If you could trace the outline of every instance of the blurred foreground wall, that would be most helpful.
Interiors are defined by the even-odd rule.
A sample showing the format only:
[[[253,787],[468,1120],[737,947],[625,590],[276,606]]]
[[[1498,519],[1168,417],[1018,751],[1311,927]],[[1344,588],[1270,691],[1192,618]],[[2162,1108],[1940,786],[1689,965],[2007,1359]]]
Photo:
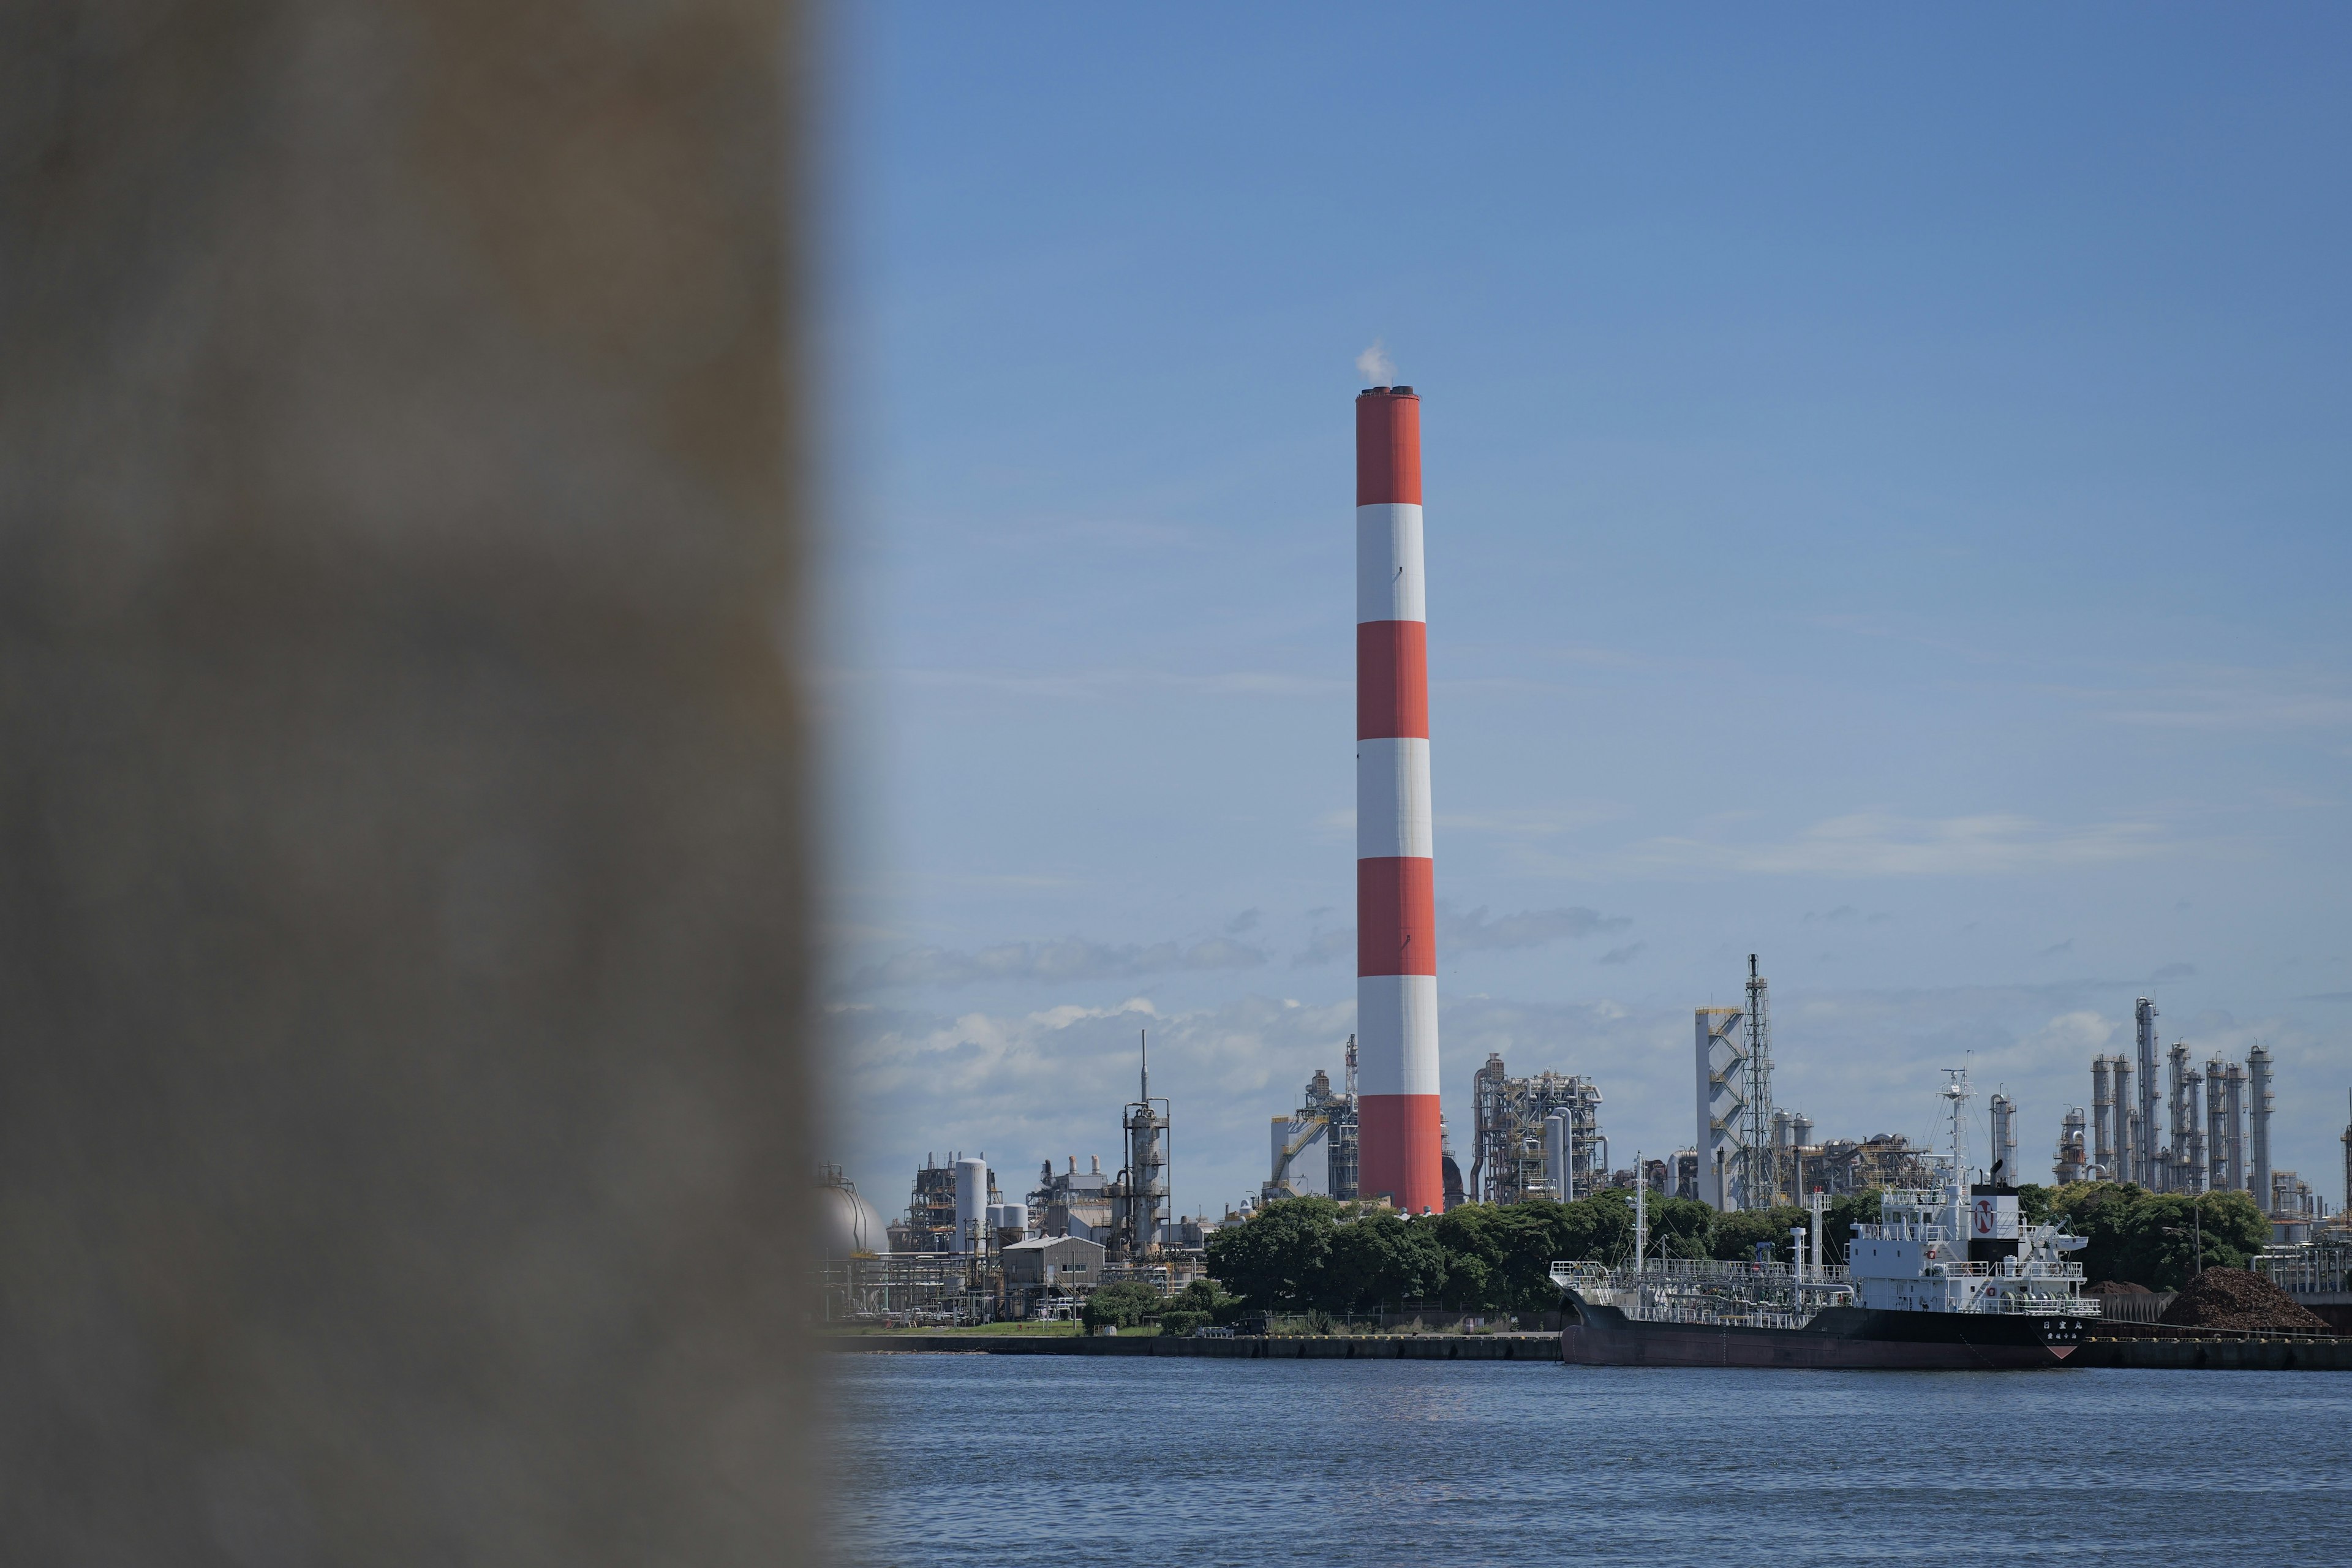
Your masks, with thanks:
[[[808,1556],[810,1381],[794,1337],[810,972],[804,746],[788,662],[795,567],[790,226],[794,42],[775,5],[715,0],[572,5],[252,0],[245,4],[18,5],[0,18],[0,1540],[11,1563],[768,1564]]]

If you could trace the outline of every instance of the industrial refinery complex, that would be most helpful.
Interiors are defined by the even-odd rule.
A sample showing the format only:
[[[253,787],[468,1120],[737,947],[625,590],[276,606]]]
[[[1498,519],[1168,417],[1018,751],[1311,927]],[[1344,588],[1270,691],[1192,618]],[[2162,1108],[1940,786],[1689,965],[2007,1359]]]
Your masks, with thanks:
[[[1742,1007],[1702,1006],[1694,1012],[1691,1143],[1658,1158],[1612,1159],[1601,1075],[1548,1068],[1517,1076],[1497,1053],[1472,1071],[1466,1173],[1441,1108],[1419,397],[1411,386],[1370,386],[1356,397],[1356,576],[1357,1027],[1287,1109],[1271,1108],[1265,1180],[1216,1215],[1179,1216],[1171,1204],[1171,1104],[1151,1093],[1149,1037],[1137,1040],[1137,1096],[1118,1110],[1115,1162],[1068,1153],[1016,1180],[978,1154],[929,1155],[914,1173],[903,1214],[888,1220],[834,1166],[822,1173],[824,1317],[834,1321],[933,1325],[1073,1318],[1095,1290],[1128,1282],[1172,1296],[1204,1275],[1211,1237],[1275,1203],[1308,1196],[1336,1200],[1351,1215],[1436,1215],[1467,1204],[1575,1203],[1613,1191],[1697,1201],[1723,1213],[1811,1205],[1817,1270],[1821,1205],[1871,1191],[1920,1191],[1974,1179],[1996,1195],[2042,1179],[2019,1149],[2029,1112],[2002,1092],[1989,1099],[1990,1142],[1980,1171],[1962,1173],[1957,1131],[1949,1153],[1888,1133],[1821,1137],[1811,1117],[1775,1101],[1769,983],[1750,955]],[[2257,1044],[2239,1061],[2195,1060],[2185,1040],[2161,1047],[2155,1005],[2138,1000],[2135,1054],[2094,1057],[2089,1106],[2058,1107],[2052,1183],[2125,1182],[2154,1194],[2246,1193],[2269,1220],[2273,1247],[2259,1266],[2293,1291],[2351,1304],[2352,1232],[2311,1184],[2271,1161],[2272,1058]],[[2352,1125],[2343,1134],[2346,1205],[2352,1210]]]

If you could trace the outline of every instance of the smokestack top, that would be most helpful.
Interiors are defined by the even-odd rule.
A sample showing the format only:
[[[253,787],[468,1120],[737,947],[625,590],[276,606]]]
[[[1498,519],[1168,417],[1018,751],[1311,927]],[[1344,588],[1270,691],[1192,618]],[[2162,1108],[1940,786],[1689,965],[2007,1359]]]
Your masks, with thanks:
[[[1405,504],[1419,506],[1422,502],[1421,458],[1418,398],[1410,386],[1371,387],[1360,394],[1356,405],[1357,505]]]

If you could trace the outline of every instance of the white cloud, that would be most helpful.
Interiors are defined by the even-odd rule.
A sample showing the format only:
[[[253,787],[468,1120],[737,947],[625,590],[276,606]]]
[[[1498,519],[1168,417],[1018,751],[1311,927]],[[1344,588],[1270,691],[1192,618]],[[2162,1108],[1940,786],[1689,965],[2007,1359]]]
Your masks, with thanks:
[[[2099,693],[2105,700],[2127,705],[2110,709],[2105,717],[2116,722],[2155,727],[2215,730],[2279,730],[2341,727],[2352,723],[2352,696],[2338,679],[2257,670],[2219,669],[2200,672],[2172,688],[2151,691]]]
[[[1475,951],[1521,950],[1625,930],[1633,923],[1628,917],[1608,917],[1591,908],[1570,907],[1528,910],[1494,918],[1484,906],[1464,914],[1444,904],[1436,910],[1439,953]],[[1306,948],[1293,956],[1293,967],[1314,966],[1355,954],[1357,933],[1355,927],[1316,931]]]
[[[1232,970],[1262,967],[1268,960],[1265,952],[1224,936],[1188,945],[1174,942],[1117,946],[1075,939],[1052,942],[1016,942],[970,952],[930,947],[914,949],[858,970],[847,983],[852,992],[920,986],[948,986],[991,981],[1068,982],[1133,977],[1181,970]]]
[[[1854,877],[2010,874],[2149,857],[2171,848],[2158,824],[2129,820],[2061,828],[2018,815],[1990,814],[1937,819],[1907,818],[1883,812],[1862,812],[1825,820],[1780,843],[1734,844],[1685,837],[1658,837],[1633,847],[1621,857],[1631,868]]]
[[[1442,905],[1437,911],[1437,934],[1441,953],[1449,951],[1524,949],[1628,929],[1632,922],[1628,917],[1605,917],[1591,908],[1570,907],[1529,910],[1491,919],[1484,906],[1462,915]]]
[[[1612,803],[1590,802],[1517,809],[1507,809],[1436,814],[1435,825],[1440,831],[1477,833],[1516,837],[1549,837],[1627,815],[1623,807]]]
[[[911,1172],[928,1153],[986,1152],[1012,1196],[1027,1191],[1040,1160],[1097,1154],[1117,1170],[1119,1108],[1137,1092],[1137,1030],[1150,1030],[1153,1092],[1171,1100],[1178,1200],[1187,1211],[1234,1201],[1264,1178],[1267,1119],[1290,1109],[1316,1068],[1341,1076],[1343,1041],[1355,1026],[1354,1004],[1247,996],[1206,1007],[1166,1010],[1148,999],[992,1015],[844,1005],[833,1009],[842,1116],[825,1147],[887,1214],[903,1208]],[[2063,1110],[2088,1102],[2090,1058],[2130,1046],[2130,985],[2075,984],[1909,991],[1816,991],[1780,994],[1774,1009],[1775,1101],[1811,1115],[1822,1137],[1895,1131],[1938,1143],[1940,1068],[1969,1065],[1978,1091],[1971,1151],[1983,1152],[1985,1097],[2000,1088],[2021,1104],[2021,1152],[2030,1172],[2046,1171]],[[1693,1138],[1691,1005],[1738,1000],[1736,981],[1727,995],[1693,994],[1687,1005],[1629,1005],[1608,998],[1544,1004],[1457,993],[1442,999],[1443,1088],[1456,1156],[1469,1171],[1471,1078],[1491,1050],[1517,1075],[1549,1069],[1591,1074],[1605,1095],[1601,1123],[1618,1163],[1689,1144]],[[2289,1015],[2246,1022],[2212,1012],[2166,1016],[2165,1039],[2187,1038],[2199,1064],[2215,1053],[2235,1060],[2258,1038],[2277,1061],[2276,1163],[2324,1183],[2339,1168],[2341,1041]]]
[[[1357,927],[1317,931],[1305,948],[1292,958],[1293,968],[1321,965],[1341,958],[1354,959],[1357,948]]]
[[[1194,674],[1130,668],[1081,669],[1056,671],[1004,671],[962,668],[900,668],[886,670],[834,669],[819,676],[822,682],[837,685],[877,683],[915,689],[977,690],[1002,696],[1062,700],[1095,701],[1119,699],[1144,689],[1194,695],[1331,700],[1346,699],[1354,688],[1349,680],[1266,671],[1236,671]]]
[[[1255,995],[1209,1008],[1167,1012],[1139,997],[1108,1007],[1060,1006],[1026,1013],[940,1015],[855,1006],[837,1007],[832,1016],[843,1044],[845,1123],[832,1145],[886,1215],[902,1210],[912,1171],[929,1152],[986,1152],[1009,1198],[1024,1194],[1034,1184],[1039,1161],[1100,1155],[1107,1170],[1118,1170],[1119,1109],[1138,1092],[1139,1030],[1150,1030],[1152,1092],[1171,1101],[1175,1191],[1186,1211],[1235,1201],[1262,1179],[1267,1119],[1296,1104],[1306,1080],[1318,1067],[1339,1078],[1354,1002],[1318,1006]]]

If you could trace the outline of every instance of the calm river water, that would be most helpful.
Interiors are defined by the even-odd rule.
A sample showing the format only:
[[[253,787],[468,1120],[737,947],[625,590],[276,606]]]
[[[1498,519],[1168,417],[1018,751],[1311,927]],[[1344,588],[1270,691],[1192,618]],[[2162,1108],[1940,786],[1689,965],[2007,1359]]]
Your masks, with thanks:
[[[844,1413],[843,1559],[862,1565],[1128,1563],[1381,1565],[1608,1563],[1754,1565],[1844,1562],[2278,1565],[2352,1563],[2352,1373],[1867,1373],[1569,1368],[1558,1364],[1271,1362],[860,1354],[837,1357]]]

